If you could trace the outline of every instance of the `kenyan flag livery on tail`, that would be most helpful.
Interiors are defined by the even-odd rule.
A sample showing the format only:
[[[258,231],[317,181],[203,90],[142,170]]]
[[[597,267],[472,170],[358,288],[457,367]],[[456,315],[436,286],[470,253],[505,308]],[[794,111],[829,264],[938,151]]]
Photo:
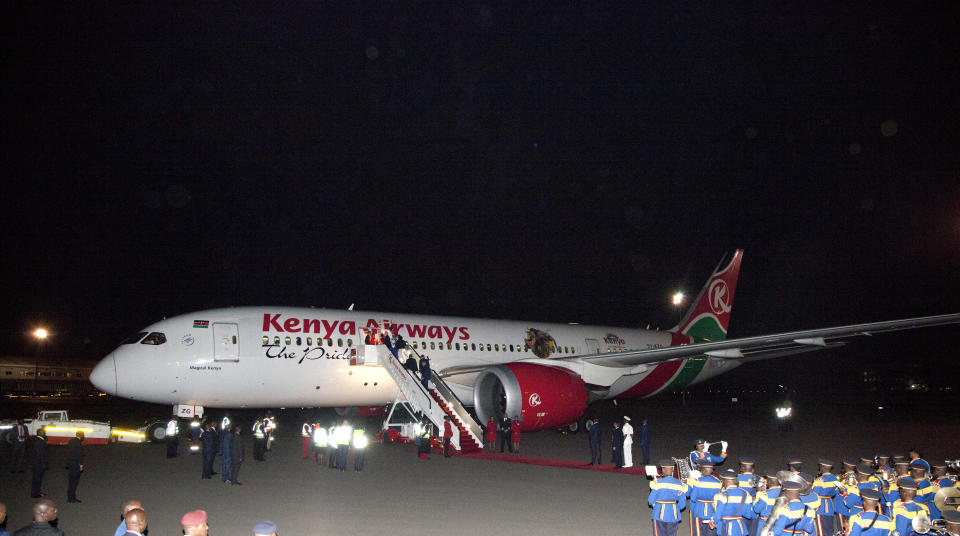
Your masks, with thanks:
[[[742,249],[736,251],[730,261],[722,260],[697,297],[692,306],[677,326],[670,330],[673,334],[673,345],[712,341],[718,341],[726,339],[737,282],[743,253]],[[707,362],[707,356],[702,355],[683,360],[682,366],[668,383],[656,392],[681,389],[693,382]]]

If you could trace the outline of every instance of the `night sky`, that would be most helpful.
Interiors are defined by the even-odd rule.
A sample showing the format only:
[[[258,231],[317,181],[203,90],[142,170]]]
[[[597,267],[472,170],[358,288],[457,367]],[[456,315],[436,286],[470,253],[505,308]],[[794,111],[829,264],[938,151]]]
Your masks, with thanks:
[[[725,251],[746,249],[729,335],[737,336],[960,311],[960,18],[955,4],[846,6],[742,2],[679,8],[676,2],[446,4],[252,3],[56,5],[23,1],[5,10],[3,39],[5,83],[2,354],[33,355],[30,329],[42,323],[54,333],[43,354],[64,359],[101,357],[125,335],[165,316],[229,305],[294,305],[566,322],[671,327],[678,316],[668,298],[677,288],[694,295]],[[775,370],[796,372],[847,360],[891,364],[906,357],[937,365],[955,356],[959,327],[882,336],[838,352],[785,360]]]

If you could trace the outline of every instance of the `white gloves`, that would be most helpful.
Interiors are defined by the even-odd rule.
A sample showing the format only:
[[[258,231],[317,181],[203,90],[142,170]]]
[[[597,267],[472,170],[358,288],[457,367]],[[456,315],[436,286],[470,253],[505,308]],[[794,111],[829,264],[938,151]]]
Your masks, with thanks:
[[[728,451],[727,446],[728,448],[728,443],[725,441],[721,441],[722,451],[722,452],[726,452]]]

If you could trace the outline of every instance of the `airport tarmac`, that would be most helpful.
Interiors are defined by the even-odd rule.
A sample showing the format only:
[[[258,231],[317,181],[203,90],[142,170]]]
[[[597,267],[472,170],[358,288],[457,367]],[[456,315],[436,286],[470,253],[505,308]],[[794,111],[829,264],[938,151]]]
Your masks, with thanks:
[[[86,469],[78,490],[82,504],[66,503],[65,447],[51,447],[51,462],[44,486],[60,510],[60,527],[69,535],[111,534],[119,521],[119,508],[126,499],[137,498],[145,504],[152,536],[180,534],[179,516],[198,507],[209,512],[210,535],[249,534],[251,526],[264,518],[277,522],[283,535],[344,534],[562,534],[589,533],[651,535],[647,480],[640,476],[433,455],[428,462],[416,458],[413,445],[371,444],[363,473],[352,472],[352,455],[347,473],[340,473],[301,458],[300,425],[311,410],[287,410],[279,413],[281,434],[265,462],[253,462],[249,435],[241,486],[224,485],[217,474],[213,480],[200,480],[201,456],[188,454],[183,441],[179,458],[166,460],[162,444],[87,446]],[[609,423],[615,415],[630,414],[636,427],[643,416],[651,420],[653,458],[687,455],[695,438],[729,441],[731,462],[743,454],[757,457],[759,468],[781,467],[786,456],[802,456],[807,471],[815,473],[817,456],[840,459],[920,446],[928,460],[960,459],[960,424],[931,415],[921,421],[911,420],[909,408],[882,410],[833,404],[822,410],[807,410],[795,403],[794,433],[779,434],[766,402],[703,401],[682,406],[674,396],[628,404],[591,406],[590,411],[600,415],[605,427],[604,458],[609,459]],[[521,446],[523,456],[589,461],[587,435],[543,431],[523,434]],[[0,500],[8,504],[10,532],[28,523],[33,500],[29,498],[30,472],[10,474],[7,452],[0,467]],[[840,406],[854,414],[842,420],[832,416]],[[377,420],[368,420],[368,429],[377,428]]]

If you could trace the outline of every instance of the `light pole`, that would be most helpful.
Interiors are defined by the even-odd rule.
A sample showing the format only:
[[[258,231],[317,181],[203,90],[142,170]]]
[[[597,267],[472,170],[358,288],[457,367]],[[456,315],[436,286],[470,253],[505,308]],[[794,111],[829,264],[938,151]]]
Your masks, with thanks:
[[[682,319],[682,306],[685,300],[685,296],[683,292],[677,290],[672,296],[672,302],[677,312],[677,322],[678,328],[680,322]]]
[[[43,344],[48,337],[50,332],[44,328],[41,327],[34,330],[32,334],[37,342],[37,349],[35,353],[34,391],[36,391],[39,372],[39,363],[40,355],[42,352]]]

